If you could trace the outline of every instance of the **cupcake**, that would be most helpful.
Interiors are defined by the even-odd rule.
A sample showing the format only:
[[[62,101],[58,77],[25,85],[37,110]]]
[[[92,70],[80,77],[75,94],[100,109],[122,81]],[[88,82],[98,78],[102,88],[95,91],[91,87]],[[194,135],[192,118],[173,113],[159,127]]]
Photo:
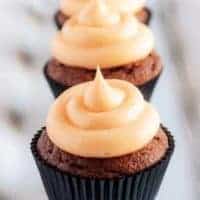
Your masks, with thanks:
[[[153,200],[157,194],[174,149],[174,141],[169,131],[161,125],[159,115],[152,105],[146,102],[138,89],[132,84],[124,80],[112,79],[105,80],[99,69],[94,80],[71,87],[59,96],[51,107],[47,118],[46,127],[40,130],[33,139],[31,144],[31,148],[45,188],[48,196],[50,200],[65,200],[63,199],[89,200],[93,199],[98,200]]]
[[[90,81],[94,79],[96,66],[100,64],[104,78],[114,78],[126,80],[139,87],[144,95],[145,99],[150,99],[152,93],[155,85],[162,71],[162,64],[159,56],[154,49],[154,36],[150,29],[145,25],[141,23],[134,17],[128,14],[121,14],[110,11],[102,1],[93,0],[80,13],[66,22],[61,31],[58,32],[53,42],[52,49],[52,57],[46,65],[44,70],[47,80],[51,87],[53,92],[56,97],[67,88],[80,83]]]
[[[150,10],[146,7],[145,6],[146,0],[104,0],[111,8],[119,12],[129,12],[136,16],[139,21],[148,25],[151,17],[151,13]],[[61,0],[60,4],[60,8],[55,15],[55,22],[59,30],[60,29],[61,29],[65,22],[73,15],[78,13],[89,1],[90,0]]]

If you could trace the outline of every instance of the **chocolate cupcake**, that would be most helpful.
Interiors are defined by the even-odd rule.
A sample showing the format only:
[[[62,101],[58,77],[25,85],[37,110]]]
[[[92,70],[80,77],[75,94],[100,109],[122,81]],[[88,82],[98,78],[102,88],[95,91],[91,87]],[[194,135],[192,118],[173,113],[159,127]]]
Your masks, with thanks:
[[[108,3],[111,8],[119,12],[129,12],[136,16],[139,21],[143,23],[148,25],[150,21],[151,17],[151,11],[146,7],[145,6],[146,1],[144,0],[135,1],[119,0],[107,0],[106,3]],[[60,29],[61,29],[65,22],[73,15],[78,13],[90,0],[61,0],[60,4],[60,8],[55,15],[55,22],[59,30]]]
[[[44,70],[47,80],[51,87],[53,92],[56,97],[64,90],[74,85],[87,81],[93,80],[96,66],[100,65],[105,78],[114,78],[126,80],[139,87],[144,95],[145,99],[149,100],[153,91],[155,85],[162,71],[162,64],[159,56],[154,50],[154,38],[150,29],[145,25],[137,21],[132,15],[115,13],[110,11],[102,1],[98,0],[94,0],[77,15],[70,19],[64,26],[62,30],[58,32],[53,42],[52,57],[46,65]]]
[[[173,138],[168,130],[160,125],[160,118],[153,106],[146,102],[137,88],[130,83],[126,81],[115,79],[105,80],[98,70],[95,80],[77,85],[67,90],[56,99],[49,112],[47,119],[46,127],[39,131],[37,135],[33,138],[31,145],[32,152],[39,170],[45,189],[50,200],[62,200],[66,199],[73,200],[89,200],[93,199],[98,200],[139,200],[153,200],[157,194],[174,149],[174,142]]]

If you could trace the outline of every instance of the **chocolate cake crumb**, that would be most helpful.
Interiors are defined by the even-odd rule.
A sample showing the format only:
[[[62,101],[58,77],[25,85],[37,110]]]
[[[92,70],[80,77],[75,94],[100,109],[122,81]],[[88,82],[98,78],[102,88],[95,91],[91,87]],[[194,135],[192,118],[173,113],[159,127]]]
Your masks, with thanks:
[[[145,6],[142,10],[137,13],[136,14],[137,19],[141,22],[147,25],[149,24],[151,17],[152,14],[151,13],[150,9],[146,7]]]
[[[140,61],[124,65],[114,68],[102,69],[102,72],[105,78],[110,79],[119,79],[128,81],[137,86],[141,86],[157,77],[161,73],[162,69],[162,65],[160,57],[154,52],[152,52],[149,56],[144,59]],[[48,62],[46,71],[48,76],[55,81],[60,84],[67,87],[70,87],[77,84],[93,80],[96,72],[96,70],[90,70],[85,68],[81,68],[69,66],[67,66],[61,63],[57,60],[53,58]]]
[[[165,154],[168,148],[168,138],[164,130],[160,128],[156,136],[144,148],[130,154],[119,157],[113,158],[106,158],[102,159],[96,158],[85,158],[73,155],[69,153],[65,152],[52,143],[52,142],[49,138],[45,129],[42,134],[38,141],[37,146],[38,152],[42,158],[49,164],[65,172],[83,177],[96,178],[115,178],[120,177],[126,175],[130,175],[145,169],[160,161]]]

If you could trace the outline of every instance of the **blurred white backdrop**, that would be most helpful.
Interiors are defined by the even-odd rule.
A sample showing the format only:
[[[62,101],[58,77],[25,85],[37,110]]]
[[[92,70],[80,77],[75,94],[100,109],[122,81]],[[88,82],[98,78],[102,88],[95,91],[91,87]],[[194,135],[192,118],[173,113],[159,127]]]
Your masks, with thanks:
[[[29,144],[33,135],[44,123],[48,108],[53,100],[49,89],[43,77],[42,70],[43,66],[50,56],[50,47],[51,39],[56,30],[53,21],[53,15],[58,5],[57,0],[53,0],[43,1],[35,0],[31,2],[19,0],[0,0],[0,7],[1,10],[0,15],[0,83],[0,152],[0,200],[43,200],[47,199],[29,149]],[[163,1],[159,0],[149,1],[154,13],[152,27],[156,37],[157,49],[161,53],[165,66],[165,70],[157,87],[153,99],[161,114],[164,124],[170,128],[174,134],[177,142],[177,148],[174,156],[157,199],[163,200],[167,200],[171,199],[176,200],[196,200],[200,193],[200,175],[198,171],[200,164],[198,157],[200,150],[199,124],[200,104],[200,62],[199,58],[200,46],[200,26],[198,25],[200,20],[200,2],[197,0],[167,0]]]

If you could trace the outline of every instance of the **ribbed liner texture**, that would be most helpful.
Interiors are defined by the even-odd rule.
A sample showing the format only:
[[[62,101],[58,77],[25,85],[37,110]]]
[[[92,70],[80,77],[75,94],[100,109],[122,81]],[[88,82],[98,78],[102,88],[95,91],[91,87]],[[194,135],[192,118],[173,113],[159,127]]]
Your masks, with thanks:
[[[64,86],[51,78],[51,77],[48,76],[46,69],[47,69],[47,65],[45,65],[44,70],[44,75],[52,92],[54,97],[56,98],[57,97],[63,92],[67,89],[71,87],[69,86]],[[158,81],[161,74],[161,72],[159,76],[158,76],[154,79],[141,86],[138,87],[141,92],[146,100],[148,101],[150,100],[155,87],[157,82]]]
[[[44,161],[40,156],[37,151],[37,141],[41,134],[43,129],[39,131],[34,137],[31,143],[31,149],[42,179],[46,192],[48,196],[49,200],[151,200],[155,199],[155,197],[159,189],[164,175],[174,150],[174,140],[170,133],[166,128],[162,127],[168,135],[169,143],[169,147],[167,151],[162,160],[147,169],[135,174],[114,179],[102,179],[82,178],[78,176],[73,176],[59,170],[55,167],[51,166]]]

